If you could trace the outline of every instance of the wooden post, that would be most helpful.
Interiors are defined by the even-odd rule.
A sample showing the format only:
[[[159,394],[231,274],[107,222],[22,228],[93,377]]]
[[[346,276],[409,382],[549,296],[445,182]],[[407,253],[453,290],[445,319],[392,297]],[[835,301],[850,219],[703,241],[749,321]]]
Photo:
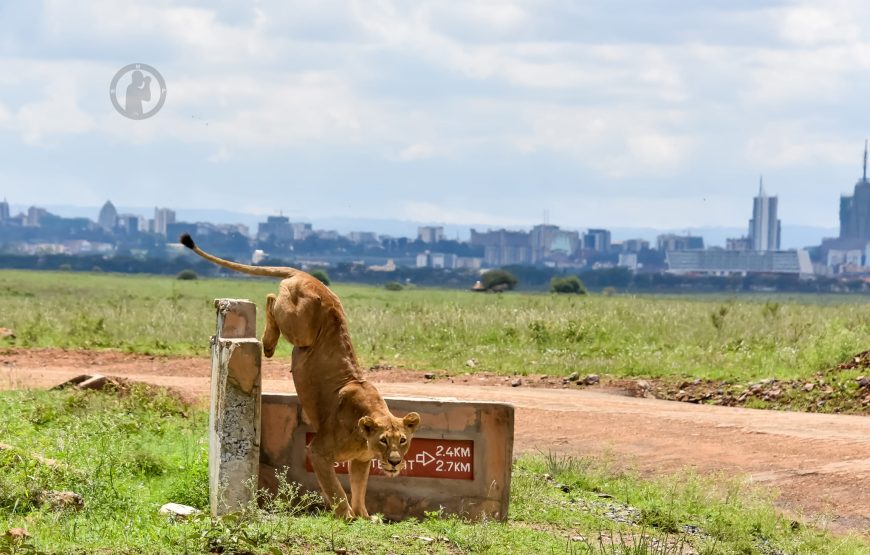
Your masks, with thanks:
[[[261,417],[261,344],[256,338],[256,306],[250,300],[216,299],[217,318],[216,333],[212,340],[212,364],[209,433],[209,486],[211,514],[216,516],[235,511],[249,503],[252,499],[259,472]]]

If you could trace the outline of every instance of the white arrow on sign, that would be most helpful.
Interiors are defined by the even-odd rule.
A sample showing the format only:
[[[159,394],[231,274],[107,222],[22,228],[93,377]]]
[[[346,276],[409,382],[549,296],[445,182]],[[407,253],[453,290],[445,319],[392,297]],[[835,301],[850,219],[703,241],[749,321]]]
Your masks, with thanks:
[[[423,452],[418,453],[415,459],[417,463],[419,462],[424,466],[429,464],[435,460],[435,457],[426,451],[421,451]]]

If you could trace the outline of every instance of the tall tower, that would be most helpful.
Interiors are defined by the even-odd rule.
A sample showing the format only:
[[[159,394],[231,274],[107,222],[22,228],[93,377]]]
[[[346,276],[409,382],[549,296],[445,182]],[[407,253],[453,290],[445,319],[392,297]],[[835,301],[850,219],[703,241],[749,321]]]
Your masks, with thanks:
[[[763,177],[759,178],[759,192],[753,203],[753,216],[749,223],[749,237],[751,249],[755,251],[768,251],[780,249],[780,234],[781,226],[777,216],[778,197],[771,197],[766,194],[763,187]]]
[[[5,197],[1,203],[0,201],[0,222],[2,222],[10,219],[10,207]]]
[[[840,201],[840,239],[852,239],[870,243],[870,181],[867,176],[868,156],[868,144],[866,140],[863,158],[863,173],[861,178],[855,183],[853,196],[842,195]]]
[[[108,231],[114,230],[117,224],[118,214],[116,209],[111,201],[107,201],[103,206],[100,211],[98,219],[98,224]]]
[[[166,208],[161,208],[155,207],[154,224],[154,232],[165,237],[167,234],[167,228],[168,224],[176,223],[176,215],[173,210]]]

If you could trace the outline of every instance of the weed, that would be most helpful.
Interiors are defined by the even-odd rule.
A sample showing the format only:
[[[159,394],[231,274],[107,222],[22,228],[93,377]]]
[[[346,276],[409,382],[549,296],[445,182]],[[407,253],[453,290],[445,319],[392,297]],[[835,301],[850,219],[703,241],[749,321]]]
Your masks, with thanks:
[[[769,377],[785,379],[808,375],[841,362],[841,357],[864,350],[870,330],[870,304],[867,297],[805,296],[775,297],[742,296],[738,298],[616,295],[595,295],[582,299],[542,294],[481,295],[470,292],[407,288],[400,294],[378,287],[334,285],[348,315],[352,334],[363,364],[373,365],[388,360],[392,365],[427,370],[459,370],[472,357],[481,363],[476,367],[507,375],[536,373],[563,376],[567,370],[618,376],[656,377],[666,375],[747,381]],[[207,354],[214,323],[214,297],[247,297],[259,302],[277,286],[270,280],[208,280],[181,281],[166,277],[71,273],[59,289],[55,273],[0,271],[0,325],[16,330],[14,345],[30,347],[107,348],[150,354]],[[291,346],[281,341],[276,357],[290,357]]]
[[[606,461],[548,453],[519,459],[513,466],[511,520],[474,523],[433,510],[422,520],[387,524],[364,521],[349,523],[333,518],[322,506],[319,495],[305,492],[278,471],[276,493],[259,492],[233,515],[215,519],[203,514],[187,520],[170,520],[157,514],[157,508],[166,501],[180,502],[204,509],[208,508],[206,426],[208,417],[201,408],[177,406],[178,400],[142,391],[123,396],[70,391],[0,393],[0,434],[19,449],[0,451],[0,523],[27,529],[32,537],[0,544],[0,552],[247,553],[351,552],[520,553],[581,553],[678,555],[682,546],[691,544],[698,553],[760,553],[782,551],[806,553],[857,553],[866,546],[855,540],[840,540],[838,551],[829,551],[830,538],[808,526],[794,528],[752,490],[734,483],[682,474],[670,479],[643,480],[628,471],[613,472]],[[54,512],[39,506],[39,492],[50,489],[76,491],[86,499],[82,510]],[[628,508],[640,515],[639,525],[617,517]],[[60,461],[52,467],[25,453],[37,453]],[[51,413],[55,416],[37,425],[30,415]],[[685,522],[706,534],[688,535]]]
[[[711,322],[713,326],[718,333],[722,333],[724,326],[726,317],[730,310],[729,306],[725,305],[721,305],[710,313]]]

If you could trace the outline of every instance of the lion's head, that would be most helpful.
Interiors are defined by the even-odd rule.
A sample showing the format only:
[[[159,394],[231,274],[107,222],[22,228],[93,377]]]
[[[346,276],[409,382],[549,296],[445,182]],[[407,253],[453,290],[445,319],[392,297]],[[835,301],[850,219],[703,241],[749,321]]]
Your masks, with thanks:
[[[361,418],[358,423],[359,427],[367,441],[369,448],[380,462],[381,468],[387,476],[396,477],[405,466],[404,458],[410,445],[413,434],[420,424],[420,417],[418,413],[412,412],[401,418],[387,416],[376,418],[365,416]]]

